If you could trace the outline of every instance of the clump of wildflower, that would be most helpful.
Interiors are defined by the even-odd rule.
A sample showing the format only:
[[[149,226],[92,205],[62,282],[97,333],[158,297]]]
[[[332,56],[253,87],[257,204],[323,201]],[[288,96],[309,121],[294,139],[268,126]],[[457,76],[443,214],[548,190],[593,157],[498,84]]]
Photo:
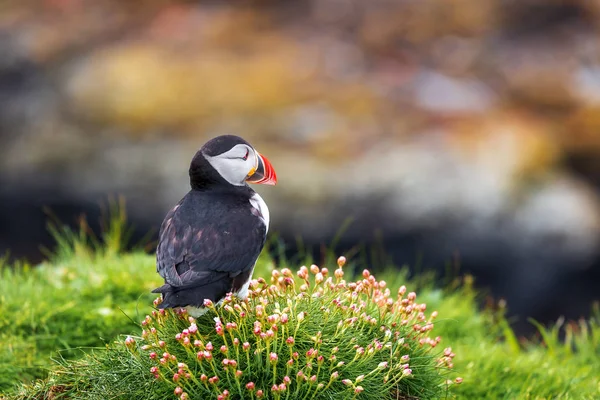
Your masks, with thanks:
[[[140,361],[146,363],[147,369],[157,384],[165,385],[179,398],[247,398],[251,399],[310,398],[387,398],[391,393],[408,394],[420,389],[423,398],[436,397],[444,392],[445,373],[453,366],[454,354],[450,348],[439,350],[440,338],[431,335],[438,312],[427,313],[427,305],[417,300],[417,294],[403,286],[393,293],[385,281],[377,280],[370,270],[363,270],[356,281],[346,281],[344,270],[346,259],[340,256],[334,270],[316,265],[302,266],[294,275],[290,269],[274,270],[269,281],[259,277],[250,283],[248,298],[242,301],[230,295],[217,305],[208,300],[203,303],[210,311],[195,320],[184,310],[162,310],[144,318]],[[137,346],[133,338],[126,338],[125,343],[130,349]],[[452,385],[462,382],[462,378],[455,378]]]

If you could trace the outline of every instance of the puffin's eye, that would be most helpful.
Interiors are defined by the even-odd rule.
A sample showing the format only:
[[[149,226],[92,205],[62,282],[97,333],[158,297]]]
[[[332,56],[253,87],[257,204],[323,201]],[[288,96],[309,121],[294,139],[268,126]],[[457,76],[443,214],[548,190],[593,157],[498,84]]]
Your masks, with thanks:
[[[247,148],[245,156],[241,158],[244,160],[245,161],[248,159],[249,151]]]

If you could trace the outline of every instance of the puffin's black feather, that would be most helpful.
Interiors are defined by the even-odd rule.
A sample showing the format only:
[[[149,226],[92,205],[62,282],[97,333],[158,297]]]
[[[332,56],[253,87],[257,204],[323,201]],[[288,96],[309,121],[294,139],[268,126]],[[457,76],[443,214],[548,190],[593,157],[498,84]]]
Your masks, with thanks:
[[[191,190],[167,215],[161,226],[157,251],[157,272],[166,280],[164,285],[152,291],[164,294],[161,308],[174,307],[201,306],[206,298],[217,302],[230,291],[235,292],[250,278],[254,265],[264,245],[266,236],[266,226],[255,214],[250,199],[255,192],[249,186],[215,185],[206,190]]]

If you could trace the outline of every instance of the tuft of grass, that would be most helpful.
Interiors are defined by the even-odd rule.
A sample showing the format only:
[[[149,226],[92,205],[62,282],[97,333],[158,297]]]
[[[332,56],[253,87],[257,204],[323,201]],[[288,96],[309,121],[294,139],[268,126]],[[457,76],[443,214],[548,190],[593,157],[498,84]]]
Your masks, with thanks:
[[[261,278],[252,282],[248,300],[241,301],[229,295],[219,307],[207,302],[208,313],[197,319],[188,316],[186,310],[155,310],[144,319],[141,337],[130,336],[81,361],[64,363],[34,397],[40,397],[59,386],[64,398],[170,398],[265,399],[350,399],[443,398],[448,396],[448,373],[454,354],[450,348],[436,348],[442,338],[430,337],[437,311],[427,315],[425,303],[416,302],[416,294],[402,287],[393,295],[384,281],[378,281],[366,270],[357,282],[345,282],[342,269],[345,259],[340,259],[339,266],[330,278],[328,269],[311,265],[312,276],[306,267],[301,267],[296,281],[289,269],[273,270],[270,284]]]
[[[468,276],[454,282],[453,286],[443,289],[422,290],[422,300],[432,305],[448,319],[437,321],[436,329],[453,344],[453,349],[458,355],[455,361],[455,370],[465,381],[454,389],[459,399],[576,399],[587,400],[598,399],[600,395],[600,314],[597,304],[591,318],[587,321],[571,322],[566,327],[566,339],[559,340],[560,321],[555,326],[545,327],[537,323],[541,339],[518,340],[504,318],[504,311],[478,310],[477,293],[473,288],[473,280]]]

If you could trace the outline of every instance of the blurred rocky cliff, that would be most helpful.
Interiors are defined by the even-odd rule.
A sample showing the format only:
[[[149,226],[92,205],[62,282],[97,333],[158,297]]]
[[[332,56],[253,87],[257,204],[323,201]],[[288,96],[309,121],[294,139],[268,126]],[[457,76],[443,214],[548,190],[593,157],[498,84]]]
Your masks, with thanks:
[[[112,193],[126,196],[130,218],[140,234],[158,226],[165,212],[188,190],[187,166],[194,152],[207,138],[220,133],[236,133],[246,138],[274,162],[280,182],[276,188],[258,188],[272,209],[272,230],[280,233],[294,251],[295,238],[301,237],[307,246],[330,242],[344,223],[352,221],[339,243],[341,249],[381,244],[397,263],[440,269],[458,257],[464,271],[472,271],[480,284],[507,298],[511,312],[546,320],[565,313],[573,318],[586,313],[592,300],[600,296],[600,23],[600,3],[581,0],[474,1],[454,0],[165,1],[24,0],[0,3],[0,252],[10,248],[14,256],[39,257],[38,244],[48,242],[42,206],[48,206],[64,220],[71,220],[82,211],[97,217],[97,204]]]

